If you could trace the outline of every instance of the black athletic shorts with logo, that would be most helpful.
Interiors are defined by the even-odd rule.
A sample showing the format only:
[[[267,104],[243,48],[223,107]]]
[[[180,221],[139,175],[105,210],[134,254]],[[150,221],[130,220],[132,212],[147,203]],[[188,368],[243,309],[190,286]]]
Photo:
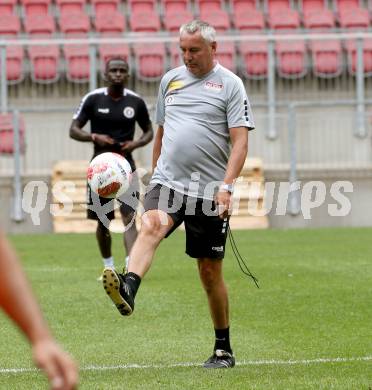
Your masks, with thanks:
[[[217,213],[214,201],[191,197],[177,192],[167,187],[160,184],[155,184],[148,187],[144,202],[144,211],[159,209],[167,213],[172,219],[174,223],[172,229],[168,232],[167,237],[184,221],[186,234],[186,253],[193,258],[200,258],[205,257],[215,259],[222,259],[224,256],[228,225],[228,219],[221,219]]]
[[[92,192],[88,184],[87,185],[87,203],[88,207],[87,212],[87,218],[89,219],[102,221],[106,218],[110,220],[115,219],[115,215],[114,202],[112,207],[110,207],[110,211],[107,211],[107,207],[105,207],[110,201],[115,202],[114,199],[104,198]],[[120,211],[123,215],[129,215],[136,211],[138,206],[140,194],[140,189],[138,176],[134,174],[129,188],[120,198],[116,199],[119,203]],[[133,173],[137,169],[133,160],[128,159]]]

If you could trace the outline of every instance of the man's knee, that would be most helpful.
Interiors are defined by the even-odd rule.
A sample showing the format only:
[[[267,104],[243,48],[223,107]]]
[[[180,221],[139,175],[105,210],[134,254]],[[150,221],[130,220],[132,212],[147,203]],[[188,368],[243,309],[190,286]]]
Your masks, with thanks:
[[[203,259],[199,259],[199,270],[200,278],[206,291],[209,291],[215,286],[222,280],[222,270],[221,265],[222,261],[220,260]]]
[[[156,240],[160,240],[165,237],[166,234],[171,227],[172,221],[169,216],[165,213],[161,211],[155,210],[150,210],[145,213],[142,217],[142,222],[141,226],[140,235],[144,236],[151,237]]]

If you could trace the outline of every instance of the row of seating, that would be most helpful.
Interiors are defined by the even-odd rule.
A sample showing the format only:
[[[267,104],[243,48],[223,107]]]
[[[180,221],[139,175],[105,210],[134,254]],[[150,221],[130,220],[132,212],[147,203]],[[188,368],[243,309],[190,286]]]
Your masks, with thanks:
[[[78,45],[66,44],[61,48],[55,44],[46,46],[30,46],[25,50],[19,46],[7,47],[7,79],[10,84],[22,82],[26,75],[26,69],[30,69],[30,76],[33,81],[41,83],[49,83],[57,81],[64,72],[68,81],[77,82],[88,82],[90,73],[89,56],[89,48],[88,44]],[[337,77],[347,68],[350,74],[355,75],[357,70],[357,50],[355,41],[347,41],[343,43],[337,40],[315,41],[306,44],[302,41],[277,42],[275,46],[275,56],[276,68],[279,76],[286,78],[299,78],[304,76],[311,70],[317,77]],[[138,44],[131,47],[125,44],[106,44],[98,46],[98,60],[102,71],[108,59],[117,56],[125,58],[129,61],[137,78],[142,80],[151,81],[159,80],[167,69],[180,65],[182,61],[177,44],[166,45],[161,43],[154,44]],[[217,58],[220,63],[234,72],[248,78],[257,79],[267,78],[268,72],[268,42],[259,42],[247,41],[236,45],[232,42],[222,42],[218,45]],[[363,64],[365,76],[372,75],[372,38],[363,42]]]
[[[267,0],[266,13],[256,7],[255,0],[234,0],[231,15],[223,8],[221,0],[198,0],[197,11],[190,6],[187,0],[162,0],[164,13],[159,11],[154,0],[129,0],[130,8],[127,22],[124,14],[118,5],[120,0],[92,0],[94,8],[92,23],[96,32],[122,32],[126,31],[143,32],[149,32],[158,31],[163,29],[170,32],[177,31],[181,24],[192,19],[197,16],[209,22],[219,31],[225,31],[233,29],[255,31],[267,28],[274,30],[291,30],[303,27],[309,29],[329,29],[335,27],[357,29],[369,29],[371,17],[368,10],[359,6],[358,0],[338,0],[337,11],[333,11],[328,8],[324,0],[302,0],[301,7],[301,14],[291,6],[291,0]],[[22,0],[24,4],[24,32],[30,34],[53,33],[58,30],[54,19],[56,15],[61,33],[86,32],[93,31],[89,16],[86,12],[84,0],[57,0],[58,13],[50,13],[49,0]],[[19,16],[14,13],[14,9],[6,6],[17,0],[2,0],[0,4],[0,35],[18,35],[22,30]],[[71,27],[77,23],[76,29]]]

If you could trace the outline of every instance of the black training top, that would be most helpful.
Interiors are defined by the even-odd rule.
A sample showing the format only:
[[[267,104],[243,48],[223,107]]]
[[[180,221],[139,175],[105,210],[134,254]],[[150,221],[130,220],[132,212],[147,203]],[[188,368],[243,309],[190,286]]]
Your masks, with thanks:
[[[73,119],[78,121],[81,128],[90,120],[91,133],[110,135],[118,144],[108,145],[104,147],[94,144],[94,156],[108,151],[120,153],[120,142],[133,140],[135,129],[135,123],[137,122],[143,131],[147,132],[150,119],[147,107],[143,99],[131,90],[125,88],[123,92],[123,97],[116,100],[109,96],[107,88],[98,88],[84,96],[78,108],[73,117]],[[126,155],[125,157],[131,159],[131,156]]]

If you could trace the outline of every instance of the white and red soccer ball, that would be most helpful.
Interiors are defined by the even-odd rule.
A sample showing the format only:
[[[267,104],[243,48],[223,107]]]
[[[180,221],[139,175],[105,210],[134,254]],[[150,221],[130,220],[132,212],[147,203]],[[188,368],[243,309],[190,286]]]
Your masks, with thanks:
[[[106,152],[95,157],[90,163],[87,172],[87,177],[88,183],[92,191],[105,198],[115,198],[119,197],[128,190],[131,181],[132,173],[131,167],[128,161],[122,156],[116,153]]]

